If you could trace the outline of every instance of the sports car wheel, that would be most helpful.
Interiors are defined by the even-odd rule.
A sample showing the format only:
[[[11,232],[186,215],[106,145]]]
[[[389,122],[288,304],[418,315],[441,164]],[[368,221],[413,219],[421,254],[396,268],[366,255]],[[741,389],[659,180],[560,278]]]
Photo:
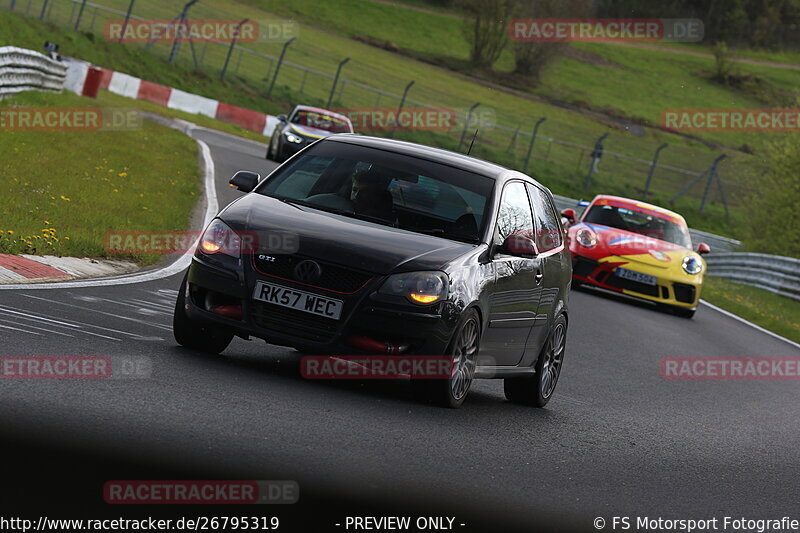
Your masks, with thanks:
[[[477,356],[480,344],[480,323],[478,315],[474,310],[469,310],[462,319],[460,324],[456,331],[447,354],[452,357],[451,378],[444,380],[420,379],[411,381],[421,399],[444,407],[457,408],[463,403],[470,389],[474,376]]]
[[[565,317],[561,314],[555,321],[549,337],[535,366],[535,376],[531,378],[508,378],[504,380],[504,391],[507,399],[513,402],[538,407],[544,407],[552,396],[559,378],[565,352],[567,325]]]
[[[185,296],[187,281],[187,277],[185,276],[180,288],[174,312],[173,323],[173,335],[178,344],[191,349],[212,354],[218,354],[225,350],[233,338],[233,333],[228,329],[218,325],[202,323],[192,320],[186,315],[185,304]]]

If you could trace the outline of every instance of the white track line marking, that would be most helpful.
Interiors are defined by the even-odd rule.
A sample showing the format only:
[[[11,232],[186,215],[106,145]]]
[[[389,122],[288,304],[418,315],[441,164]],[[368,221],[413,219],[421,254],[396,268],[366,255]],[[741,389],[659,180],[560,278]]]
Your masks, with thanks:
[[[27,324],[26,323],[25,327],[58,335],[66,336],[74,338],[74,335],[70,335],[70,334],[58,331],[40,327]],[[7,320],[0,319],[0,323],[1,322],[8,324],[18,324],[14,322]]]
[[[0,305],[0,313],[8,313],[13,314],[30,321],[42,321],[48,323],[52,323],[58,326],[72,328],[72,331],[77,330],[87,334],[115,340],[121,340],[113,337],[109,337],[84,330],[84,327],[88,327],[121,334],[126,335],[134,339],[144,338],[141,335],[87,323],[80,322],[76,323],[69,323],[56,320],[46,315],[37,315],[25,313],[17,310],[5,308]]]
[[[99,314],[137,323],[144,325],[171,331],[171,326],[146,321],[127,316],[119,315],[86,307],[75,305],[60,301],[35,296],[27,294],[23,296],[30,298],[47,302],[54,303],[68,307],[75,308]],[[129,332],[124,332],[129,335],[136,335],[136,334]]]
[[[720,308],[706,301],[701,299],[700,303],[705,305],[721,313],[747,325],[770,336],[783,341],[795,347],[800,348],[800,344],[775,333],[753,323],[735,314]]]
[[[36,284],[0,284],[0,290],[43,289],[54,289],[124,285],[140,283],[166,278],[186,270],[190,265],[192,258],[192,254],[183,254],[170,265],[160,269],[144,273],[105,279],[72,281]],[[215,183],[215,169],[209,146],[203,140],[195,139],[200,149],[205,168],[204,185],[206,196],[206,208],[204,216],[203,229],[207,226],[217,213],[219,209]],[[191,136],[192,127],[186,132]]]
[[[7,326],[0,324],[0,328],[22,332],[39,336],[42,336],[42,334],[10,326]]]

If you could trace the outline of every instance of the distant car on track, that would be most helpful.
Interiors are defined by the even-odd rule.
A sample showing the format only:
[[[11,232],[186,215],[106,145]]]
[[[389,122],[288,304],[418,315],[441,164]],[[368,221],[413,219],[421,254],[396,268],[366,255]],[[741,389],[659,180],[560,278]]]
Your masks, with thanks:
[[[597,195],[578,220],[573,209],[565,209],[560,214],[571,223],[568,232],[569,246],[573,262],[573,284],[605,290],[652,302],[681,316],[690,318],[694,315],[700,296],[706,264],[701,255],[711,251],[706,244],[700,243],[694,252],[686,223],[681,215],[653,205],[626,198],[604,195]]]
[[[263,180],[253,172],[239,171],[230,184],[246,194],[226,207],[205,230],[180,289],[174,316],[174,335],[180,345],[217,354],[226,348],[234,336],[263,338],[271,344],[290,346],[312,353],[436,356],[452,363],[450,376],[412,381],[422,397],[453,408],[462,403],[474,378],[504,378],[506,397],[514,402],[541,407],[550,400],[559,377],[566,344],[571,267],[562,227],[550,192],[527,175],[460,154],[405,142],[352,135],[334,135],[311,145]],[[267,240],[246,251],[243,240],[253,233],[269,236],[292,234],[294,246],[271,248]]]
[[[324,109],[310,106],[297,105],[289,115],[277,115],[279,122],[273,131],[265,158],[279,162],[283,162],[303,148],[319,139],[338,133],[354,133],[353,125],[347,116]]]

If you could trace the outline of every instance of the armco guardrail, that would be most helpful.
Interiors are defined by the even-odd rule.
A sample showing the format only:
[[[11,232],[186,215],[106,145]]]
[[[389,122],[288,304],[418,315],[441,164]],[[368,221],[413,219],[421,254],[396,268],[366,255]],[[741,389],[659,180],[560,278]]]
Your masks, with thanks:
[[[695,245],[699,243],[703,242],[709,245],[713,251],[733,252],[737,249],[742,247],[742,242],[737,240],[721,236],[690,228],[689,231],[692,241]],[[579,200],[561,196],[554,195],[556,206],[559,211],[568,208],[575,208]]]
[[[743,252],[730,252],[728,253],[712,253],[706,256],[708,267],[708,275],[722,277],[738,282],[758,287],[800,301],[800,259],[766,254]]]
[[[59,92],[63,90],[67,69],[66,65],[45,55],[35,51],[10,46],[0,47],[0,98],[28,90],[37,90]]]

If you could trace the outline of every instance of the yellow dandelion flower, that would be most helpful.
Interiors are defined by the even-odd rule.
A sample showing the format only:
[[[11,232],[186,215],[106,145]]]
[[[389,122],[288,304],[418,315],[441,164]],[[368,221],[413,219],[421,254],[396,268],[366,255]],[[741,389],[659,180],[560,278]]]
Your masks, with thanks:
[[[118,174],[118,176],[123,177],[127,176],[127,173],[126,172],[122,172]]]

